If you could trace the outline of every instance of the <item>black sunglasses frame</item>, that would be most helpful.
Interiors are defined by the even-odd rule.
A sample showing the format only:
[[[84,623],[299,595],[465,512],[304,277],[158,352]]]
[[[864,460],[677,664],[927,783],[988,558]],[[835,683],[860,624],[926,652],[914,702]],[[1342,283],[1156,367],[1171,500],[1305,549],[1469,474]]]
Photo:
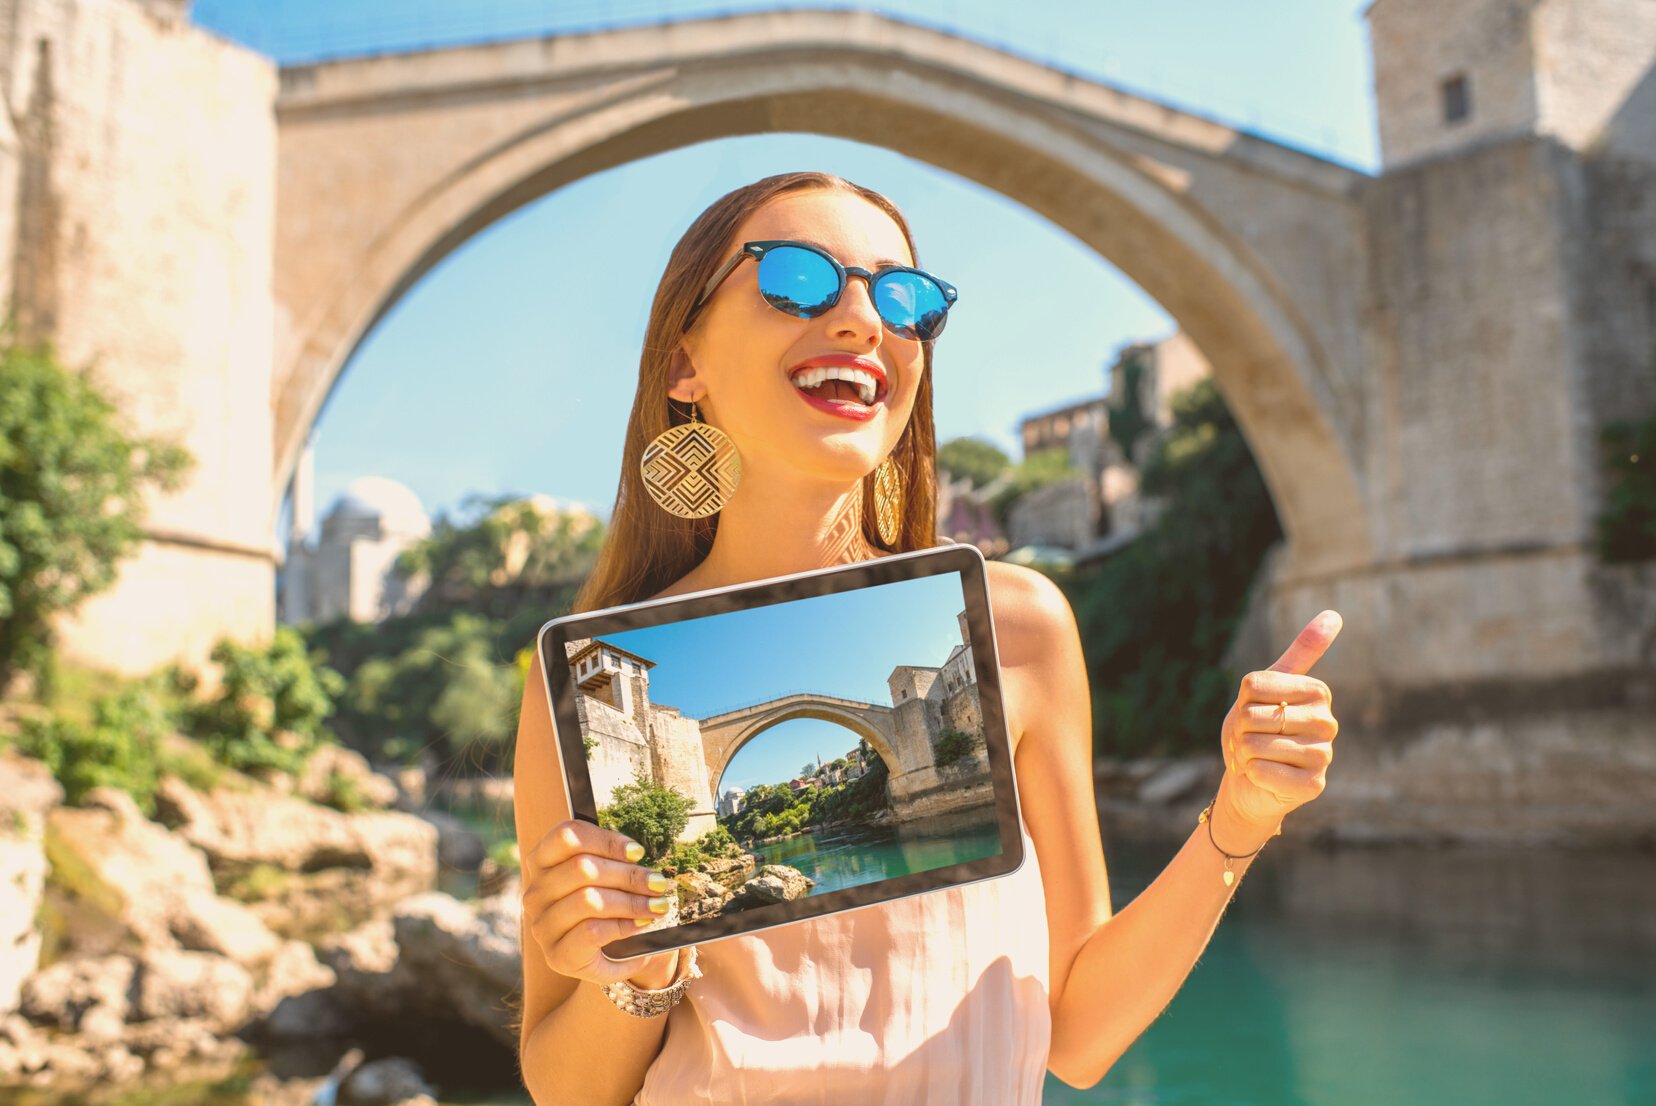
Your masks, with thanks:
[[[727,260],[708,282],[693,304],[682,329],[687,331],[705,302],[735,267],[743,260],[751,257],[758,263],[770,249],[779,246],[791,246],[812,252],[830,263],[838,277],[838,288],[817,314],[801,316],[785,311],[791,317],[816,318],[836,306],[848,286],[850,276],[859,276],[868,283],[871,299],[875,283],[888,274],[902,272],[912,273],[932,282],[941,290],[945,301],[943,319],[946,325],[948,311],[958,299],[958,291],[952,284],[922,269],[909,266],[889,266],[872,273],[862,267],[844,266],[825,250],[810,243],[793,240],[759,240],[744,243],[740,251]],[[942,324],[930,338],[919,338],[902,334],[881,314],[882,324],[898,336],[919,341],[934,341],[942,332]]]

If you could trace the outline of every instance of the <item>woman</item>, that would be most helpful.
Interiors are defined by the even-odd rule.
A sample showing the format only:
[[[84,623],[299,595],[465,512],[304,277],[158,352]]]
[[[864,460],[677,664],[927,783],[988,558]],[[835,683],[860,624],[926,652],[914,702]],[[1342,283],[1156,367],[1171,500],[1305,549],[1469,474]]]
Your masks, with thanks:
[[[693,957],[675,951],[626,962],[609,961],[601,946],[646,924],[668,881],[636,863],[643,850],[622,835],[569,819],[539,669],[527,681],[515,763],[515,809],[523,867],[522,1078],[538,1104],[819,1103],[1038,1103],[1047,1069],[1075,1087],[1093,1086],[1170,1001],[1208,942],[1240,876],[1289,811],[1321,793],[1336,731],[1328,685],[1305,674],[1340,629],[1337,613],[1319,614],[1271,670],[1249,673],[1221,731],[1228,766],[1214,803],[1164,873],[1117,917],[1112,915],[1092,782],[1090,698],[1075,621],[1063,594],[1041,573],[991,561],[988,576],[1029,861],[1013,875],[710,943]],[[739,583],[935,545],[932,349],[947,308],[935,295],[948,284],[870,283],[884,267],[919,264],[905,219],[885,197],[825,173],[788,173],[730,192],[701,215],[674,250],[652,306],[615,513],[601,558],[574,606],[577,611]],[[717,511],[695,518],[645,483],[640,463],[677,412],[723,432],[740,456],[739,478]],[[757,258],[776,241],[813,243],[853,271],[819,314],[759,289]],[[662,1016],[640,1017],[613,1002],[604,986],[622,979],[637,993],[672,987],[685,998]],[[867,375],[801,387],[791,370],[831,354]],[[915,315],[915,296],[934,295],[930,313]]]

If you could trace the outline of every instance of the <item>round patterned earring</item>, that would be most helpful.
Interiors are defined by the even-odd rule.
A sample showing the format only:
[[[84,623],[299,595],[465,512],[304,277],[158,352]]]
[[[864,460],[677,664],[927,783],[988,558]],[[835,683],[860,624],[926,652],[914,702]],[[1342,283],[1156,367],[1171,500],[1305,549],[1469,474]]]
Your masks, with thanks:
[[[874,495],[877,528],[882,542],[889,548],[895,548],[899,535],[903,509],[901,476],[897,467],[888,454],[875,471]]]
[[[731,439],[716,427],[696,420],[696,403],[691,401],[691,423],[670,427],[650,441],[644,449],[640,467],[645,488],[656,502],[671,514],[686,518],[699,518],[715,513],[728,502],[741,477],[740,455]]]

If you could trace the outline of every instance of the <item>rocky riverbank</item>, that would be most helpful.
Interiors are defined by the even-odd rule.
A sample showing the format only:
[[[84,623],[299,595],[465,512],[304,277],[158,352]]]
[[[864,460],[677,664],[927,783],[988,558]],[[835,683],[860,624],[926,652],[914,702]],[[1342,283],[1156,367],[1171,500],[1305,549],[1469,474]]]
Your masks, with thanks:
[[[328,750],[326,770],[351,774],[370,808],[349,815],[312,801],[304,776],[284,788],[228,773],[226,785],[205,793],[169,776],[160,785],[153,820],[124,791],[97,787],[73,808],[43,764],[8,751],[0,759],[0,1085],[103,1096],[137,1086],[166,1086],[248,1070],[249,1061],[296,1046],[327,1057],[327,1067],[293,1082],[263,1071],[256,1080],[254,1099],[298,1103],[332,1077],[342,1103],[386,1103],[430,1095],[417,1055],[431,1068],[446,1047],[468,1049],[472,1062],[515,1072],[515,1008],[521,982],[518,875],[483,859],[481,837],[451,818],[415,811],[406,781],[378,774],[348,750]],[[487,897],[466,902],[434,889],[442,860],[469,863]],[[357,1039],[382,1055],[341,1066],[340,1052]]]
[[[803,898],[815,887],[815,881],[790,866],[773,864],[758,867],[756,855],[743,852],[739,856],[705,861],[694,870],[679,875],[676,880],[677,892],[676,913],[672,911],[658,926],[694,921],[727,912]]]
[[[123,791],[99,787],[73,808],[43,763],[0,751],[0,1086],[94,1097],[253,1070],[247,1090],[253,1102],[305,1106],[319,1089],[345,1106],[378,1106],[439,1093],[446,1080],[468,1089],[495,1083],[516,1093],[517,1014],[520,997],[520,884],[516,871],[487,861],[480,836],[455,819],[426,808],[423,778],[377,773],[348,750],[327,750],[314,770],[295,780],[258,781],[226,772],[224,784],[200,791],[171,776],[162,780],[151,819]],[[1218,786],[1222,767],[1216,756],[1099,763],[1096,782],[1104,835],[1185,836]],[[666,925],[810,894],[813,884],[801,872],[743,853],[680,873]],[[1406,807],[1371,817],[1332,780],[1328,793],[1289,819],[1279,849],[1300,841],[1409,842]],[[321,777],[347,774],[370,808],[347,814],[318,803]],[[461,899],[437,889],[440,875],[458,871],[475,880],[479,897]],[[488,798],[509,803],[508,780]]]

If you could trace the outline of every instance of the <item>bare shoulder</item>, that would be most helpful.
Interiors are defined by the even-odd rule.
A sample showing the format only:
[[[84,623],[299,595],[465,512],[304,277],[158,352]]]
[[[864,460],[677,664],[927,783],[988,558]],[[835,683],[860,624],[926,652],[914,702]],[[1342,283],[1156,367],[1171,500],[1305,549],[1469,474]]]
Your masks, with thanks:
[[[1033,568],[1008,562],[988,561],[987,579],[1002,669],[1023,667],[1049,655],[1055,640],[1074,633],[1074,614],[1067,597],[1052,579]]]
[[[1036,703],[1047,698],[1052,693],[1052,672],[1079,667],[1079,636],[1071,605],[1062,590],[1048,576],[1028,567],[1007,562],[989,561],[987,577],[1002,679],[1002,697],[1014,755],[1020,746]]]

